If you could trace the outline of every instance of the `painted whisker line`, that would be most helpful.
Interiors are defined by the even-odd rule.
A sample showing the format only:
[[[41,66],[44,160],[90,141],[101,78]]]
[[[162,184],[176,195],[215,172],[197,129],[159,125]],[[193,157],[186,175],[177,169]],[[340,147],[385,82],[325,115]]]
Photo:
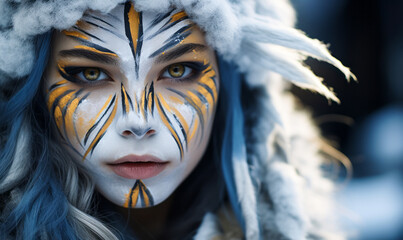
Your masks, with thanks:
[[[137,80],[139,76],[139,64],[141,51],[143,40],[143,32],[142,13],[135,11],[133,4],[130,2],[126,2],[124,6],[124,14],[125,32],[126,36],[129,41],[129,43],[135,62],[135,69]]]
[[[75,26],[72,28],[88,36],[101,42],[105,42],[96,36],[76,26]],[[78,38],[79,39],[88,40],[88,38],[86,38],[78,37]],[[77,38],[77,37],[72,35],[67,35],[67,36],[75,38]]]
[[[176,131],[173,125],[169,119],[167,115],[163,109],[164,107],[169,110],[169,106],[164,102],[164,106],[162,105],[159,97],[156,97],[157,101],[157,108],[161,118],[163,122],[170,132],[176,143],[179,149],[180,153],[180,158],[182,161],[183,157],[183,147],[182,142],[181,142],[177,132]],[[163,101],[164,101],[162,97],[161,99]]]
[[[150,192],[141,180],[136,180],[136,181],[128,194],[126,194],[126,201],[124,205],[124,207],[129,208],[134,208],[137,204],[139,198],[140,198],[141,206],[144,207],[154,206],[154,201],[152,196]]]
[[[109,104],[107,108],[104,112],[103,114],[96,123],[92,126],[91,127],[87,132],[84,139],[84,145],[86,145],[89,137],[93,130],[95,130],[95,129],[102,120],[114,103],[115,103],[116,95],[114,95]]]
[[[115,116],[117,110],[117,106],[116,101],[115,95],[111,102],[111,105],[113,102],[114,106],[111,113],[109,115],[107,119],[96,135],[95,137],[86,151],[83,157],[83,162],[86,158],[87,156],[91,151],[91,155],[92,153],[99,141],[104,135],[112,122]]]
[[[179,44],[190,35],[191,35],[192,32],[190,30],[194,24],[190,24],[188,25],[183,27],[173,34],[172,33],[171,37],[164,42],[165,44],[160,48],[151,54],[149,57],[150,58],[157,56],[160,54],[165,52],[171,48]]]
[[[203,138],[204,128],[204,118],[202,109],[198,106],[194,100],[185,94],[184,93],[172,88],[166,88],[170,91],[177,94],[178,95],[183,98],[186,102],[190,104],[196,112],[198,116],[200,122],[201,128],[201,134],[202,134],[201,138]]]

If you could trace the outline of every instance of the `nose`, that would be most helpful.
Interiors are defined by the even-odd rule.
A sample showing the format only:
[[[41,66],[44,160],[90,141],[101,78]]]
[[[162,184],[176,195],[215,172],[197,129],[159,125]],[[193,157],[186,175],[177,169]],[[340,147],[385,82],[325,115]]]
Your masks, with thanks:
[[[148,136],[154,135],[156,131],[150,127],[143,127],[140,126],[136,127],[132,127],[128,128],[121,133],[122,136],[125,137],[135,136],[137,138],[142,138]]]

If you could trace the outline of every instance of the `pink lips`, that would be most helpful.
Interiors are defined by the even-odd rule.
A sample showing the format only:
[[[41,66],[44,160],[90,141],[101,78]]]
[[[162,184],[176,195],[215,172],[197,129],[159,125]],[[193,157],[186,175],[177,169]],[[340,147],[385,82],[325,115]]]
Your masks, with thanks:
[[[157,175],[164,170],[168,162],[165,162],[153,156],[149,155],[144,155],[140,156],[134,155],[128,155],[108,164],[108,166],[118,175],[125,178],[132,179],[144,179],[153,177]]]

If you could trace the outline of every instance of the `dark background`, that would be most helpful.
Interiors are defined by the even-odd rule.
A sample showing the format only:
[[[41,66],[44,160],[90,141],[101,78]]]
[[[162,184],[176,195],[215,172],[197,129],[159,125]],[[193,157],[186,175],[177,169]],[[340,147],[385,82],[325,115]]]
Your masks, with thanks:
[[[316,74],[324,78],[324,83],[333,88],[342,104],[333,103],[329,105],[328,100],[317,94],[295,88],[293,90],[311,110],[325,137],[351,160],[353,167],[353,177],[347,185],[339,190],[339,201],[343,208],[343,221],[351,239],[403,239],[403,42],[403,1],[393,0],[380,1],[370,0],[292,0],[297,10],[298,16],[297,27],[306,32],[309,37],[319,39],[330,46],[328,50],[357,76],[358,82],[347,82],[342,73],[330,65],[310,59],[307,62]]]

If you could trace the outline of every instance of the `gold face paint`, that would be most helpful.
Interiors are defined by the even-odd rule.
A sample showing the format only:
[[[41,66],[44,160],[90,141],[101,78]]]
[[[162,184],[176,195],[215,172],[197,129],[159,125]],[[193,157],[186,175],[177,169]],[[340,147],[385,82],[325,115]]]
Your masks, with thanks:
[[[70,151],[76,160],[88,169],[97,186],[97,190],[112,202],[128,208],[152,206],[165,200],[190,173],[201,159],[208,144],[218,98],[219,82],[214,51],[208,47],[199,28],[192,23],[184,11],[172,11],[168,14],[138,13],[130,2],[117,7],[106,15],[95,12],[88,12],[73,28],[54,34],[52,55],[47,68],[44,87],[49,111],[54,120],[59,143]]]

